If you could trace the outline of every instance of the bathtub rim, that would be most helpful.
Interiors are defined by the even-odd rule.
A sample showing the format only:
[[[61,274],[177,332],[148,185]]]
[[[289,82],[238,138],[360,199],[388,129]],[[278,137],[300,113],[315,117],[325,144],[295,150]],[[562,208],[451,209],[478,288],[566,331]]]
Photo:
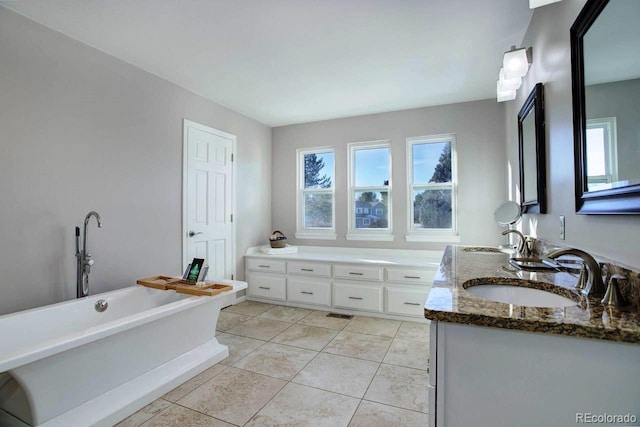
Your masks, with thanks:
[[[235,286],[231,291],[222,293],[212,297],[206,296],[191,296],[140,312],[71,333],[61,336],[59,340],[45,343],[27,348],[22,351],[13,352],[4,356],[0,355],[0,372],[8,372],[13,369],[47,357],[118,333],[153,321],[207,302],[212,302],[224,297],[237,290]],[[145,288],[140,285],[134,285],[99,294],[92,295],[78,299],[70,300],[0,316],[0,321],[4,318],[17,316],[38,310],[46,309],[82,302],[107,298],[111,295],[119,293],[124,293],[140,288],[149,289],[154,292],[176,292],[172,290],[167,291]]]

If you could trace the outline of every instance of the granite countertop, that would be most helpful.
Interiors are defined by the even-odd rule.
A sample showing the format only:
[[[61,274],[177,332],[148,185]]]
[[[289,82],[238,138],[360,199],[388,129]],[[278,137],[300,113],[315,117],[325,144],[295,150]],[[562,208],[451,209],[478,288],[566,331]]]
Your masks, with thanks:
[[[424,312],[427,319],[446,322],[571,336],[640,344],[640,314],[631,310],[606,307],[601,304],[598,298],[586,298],[575,291],[574,287],[577,282],[577,275],[553,270],[544,273],[538,272],[517,271],[508,264],[509,255],[498,251],[494,252],[473,251],[462,246],[448,246],[445,251],[431,290],[425,304]],[[537,307],[528,307],[496,302],[473,295],[465,290],[463,283],[471,279],[484,278],[517,278],[515,277],[557,286],[556,293],[563,293],[576,301],[575,305],[557,308]]]

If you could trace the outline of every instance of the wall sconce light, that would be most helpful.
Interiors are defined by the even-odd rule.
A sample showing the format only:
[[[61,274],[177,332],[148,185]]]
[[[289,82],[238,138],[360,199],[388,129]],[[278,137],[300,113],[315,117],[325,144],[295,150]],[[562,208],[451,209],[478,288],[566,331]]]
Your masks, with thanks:
[[[531,48],[521,48],[517,50],[515,46],[511,46],[511,50],[505,52],[503,59],[503,66],[505,79],[521,78],[525,76],[531,62]]]
[[[500,68],[498,81],[502,90],[510,90],[515,89],[515,90],[519,89],[522,83],[522,78],[518,77],[509,79],[505,77],[504,68]]]
[[[503,90],[500,85],[500,81],[498,81],[497,84],[497,101],[500,102],[508,101],[513,100],[516,98],[516,89]]]
[[[513,45],[510,50],[505,53],[503,59],[503,67],[499,69],[499,74],[497,84],[497,101],[501,102],[515,99],[516,95],[516,90],[519,89],[522,83],[522,79],[526,74],[529,68],[531,61],[531,48],[523,48],[517,49]]]
[[[561,1],[562,0],[529,0],[529,5],[530,9],[532,9],[543,6],[549,4]]]

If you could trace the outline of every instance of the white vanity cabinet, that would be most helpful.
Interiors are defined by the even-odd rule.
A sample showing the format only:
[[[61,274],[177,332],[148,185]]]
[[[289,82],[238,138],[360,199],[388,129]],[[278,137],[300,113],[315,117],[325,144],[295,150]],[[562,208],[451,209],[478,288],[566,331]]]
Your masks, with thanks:
[[[637,400],[640,395],[640,345],[601,340],[432,321],[430,326],[429,411],[430,427],[483,426],[513,426],[528,427],[577,425],[581,414],[604,415],[634,415],[640,420],[640,407]]]
[[[290,302],[304,304],[315,305],[323,307],[331,307],[331,281],[326,279],[322,280],[290,276],[287,280],[288,294],[288,301]]]
[[[292,261],[287,261],[287,272],[292,275],[312,276],[330,278],[331,276],[331,264],[327,263],[314,262]]]
[[[287,255],[264,255],[255,248],[250,249],[245,258],[246,278],[248,284],[247,299],[314,309],[330,310],[350,314],[361,313],[372,316],[425,322],[423,307],[442,255],[440,251],[379,250],[363,249],[301,247],[300,253]]]
[[[386,311],[390,314],[404,315],[420,317],[424,317],[424,307],[429,291],[422,288],[416,289],[411,289],[387,287],[386,291],[387,293],[386,297],[387,305]]]
[[[386,268],[386,313],[393,315],[403,315],[417,317],[424,317],[424,306],[436,273],[436,269],[399,268],[395,267]]]
[[[334,306],[340,308],[359,310],[381,313],[383,310],[383,287],[382,283],[384,274],[383,268],[378,266],[348,264],[342,265],[338,264],[333,266],[334,276],[333,292],[334,298]]]
[[[354,283],[334,282],[334,307],[382,313],[383,309],[383,287],[378,285],[373,285]]]
[[[247,293],[248,297],[264,298],[282,301],[286,301],[286,278],[282,275],[248,272],[246,275],[247,282],[251,282],[252,285],[247,288]]]
[[[333,268],[335,278],[337,279],[356,280],[372,282],[382,282],[383,278],[383,267],[365,265],[345,264],[347,265],[336,264]]]
[[[280,260],[259,258],[257,259],[247,259],[246,266],[248,271],[258,271],[270,273],[279,273],[284,274],[286,271],[286,261]]]

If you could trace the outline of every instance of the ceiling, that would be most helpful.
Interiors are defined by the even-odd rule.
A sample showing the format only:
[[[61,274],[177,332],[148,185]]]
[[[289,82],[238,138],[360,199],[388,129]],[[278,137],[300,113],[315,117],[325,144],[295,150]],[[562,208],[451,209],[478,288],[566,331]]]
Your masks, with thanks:
[[[275,126],[428,106],[495,98],[495,85],[504,50],[521,43],[532,14],[526,0],[91,0],[12,0],[0,4],[31,19],[265,124]]]

